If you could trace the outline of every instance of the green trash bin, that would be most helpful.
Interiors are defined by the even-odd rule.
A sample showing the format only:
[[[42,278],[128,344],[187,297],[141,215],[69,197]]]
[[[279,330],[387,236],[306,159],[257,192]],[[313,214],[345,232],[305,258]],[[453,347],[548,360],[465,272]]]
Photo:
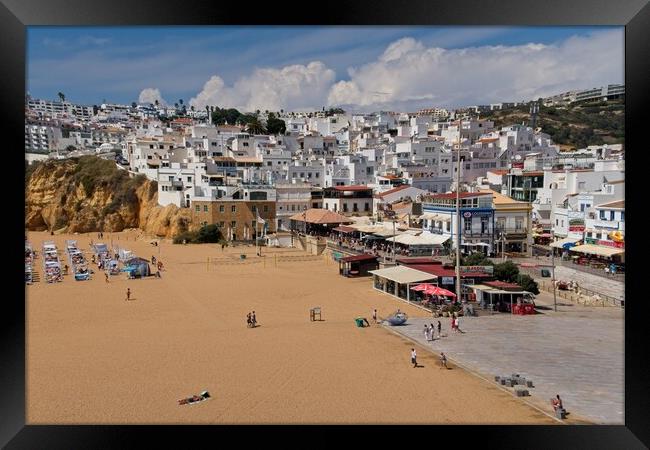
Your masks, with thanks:
[[[246,254],[240,254],[240,259],[242,260],[246,259]]]
[[[363,324],[363,319],[361,318],[355,318],[355,320],[357,327],[361,327],[365,326]]]

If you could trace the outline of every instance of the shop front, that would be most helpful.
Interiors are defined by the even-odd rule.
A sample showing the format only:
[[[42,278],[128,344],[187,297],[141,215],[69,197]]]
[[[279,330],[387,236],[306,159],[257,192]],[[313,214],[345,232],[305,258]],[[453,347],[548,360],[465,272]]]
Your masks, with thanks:
[[[368,254],[363,254],[361,255],[357,255],[345,257],[339,259],[339,272],[341,275],[349,277],[366,276],[370,275],[370,271],[379,269],[378,257]]]

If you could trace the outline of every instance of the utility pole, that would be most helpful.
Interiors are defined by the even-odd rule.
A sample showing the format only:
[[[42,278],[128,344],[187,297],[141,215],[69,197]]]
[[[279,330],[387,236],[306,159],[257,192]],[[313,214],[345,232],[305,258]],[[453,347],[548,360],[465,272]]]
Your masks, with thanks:
[[[457,174],[456,197],[456,206],[457,228],[456,262],[456,287],[457,299],[462,301],[460,269],[460,256],[461,234],[461,227],[460,223],[461,219],[460,212],[460,171],[461,167],[460,160],[460,136],[462,125],[462,120],[459,120],[459,133],[457,159]]]
[[[554,307],[554,311],[557,312],[556,292],[555,275],[554,253],[554,249],[555,248],[551,247],[552,270],[552,281],[553,289]],[[551,231],[552,243],[554,239],[554,232],[552,229]]]

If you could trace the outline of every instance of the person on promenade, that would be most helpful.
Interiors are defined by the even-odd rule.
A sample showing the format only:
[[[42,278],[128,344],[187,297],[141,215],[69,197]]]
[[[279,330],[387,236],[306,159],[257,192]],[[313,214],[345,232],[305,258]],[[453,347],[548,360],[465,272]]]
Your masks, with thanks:
[[[558,393],[556,396],[556,398],[552,399],[551,398],[551,403],[554,409],[554,410],[563,409],[563,403]]]
[[[374,309],[372,315],[373,320],[376,325],[377,322],[377,311],[378,310]]]
[[[442,337],[441,332],[441,326],[442,328],[441,322],[442,321],[438,320],[437,325],[437,329],[439,338],[441,338]]]
[[[450,322],[451,331],[455,332],[456,331],[455,326],[455,318],[452,314]]]
[[[155,265],[156,264],[156,260],[155,256],[152,255],[151,260],[152,265]]]
[[[431,340],[432,342],[435,338],[435,331],[436,331],[434,326],[432,322],[430,325],[430,330]]]
[[[463,333],[463,332],[460,328],[460,318],[458,315],[455,319],[455,328],[457,332]]]
[[[442,351],[440,354],[440,358],[441,368],[448,368],[447,365],[447,360],[446,356]]]
[[[415,368],[418,366],[417,361],[417,356],[416,351],[413,347],[411,350],[411,363],[413,364],[413,368]]]
[[[429,329],[427,324],[425,324],[424,327],[424,336],[426,341],[428,341],[430,340],[429,335]]]
[[[126,296],[126,301],[129,301],[130,299],[131,292],[129,287],[128,289],[127,287]]]

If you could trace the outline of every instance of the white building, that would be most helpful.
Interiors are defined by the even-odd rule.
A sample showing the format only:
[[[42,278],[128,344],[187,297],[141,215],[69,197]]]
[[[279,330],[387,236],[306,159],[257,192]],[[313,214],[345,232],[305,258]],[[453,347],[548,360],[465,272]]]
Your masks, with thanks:
[[[311,208],[311,192],[312,186],[308,183],[297,183],[293,184],[287,183],[279,183],[275,185],[277,196],[276,214],[277,220],[277,230],[290,230],[290,222],[289,218],[297,212]]]

